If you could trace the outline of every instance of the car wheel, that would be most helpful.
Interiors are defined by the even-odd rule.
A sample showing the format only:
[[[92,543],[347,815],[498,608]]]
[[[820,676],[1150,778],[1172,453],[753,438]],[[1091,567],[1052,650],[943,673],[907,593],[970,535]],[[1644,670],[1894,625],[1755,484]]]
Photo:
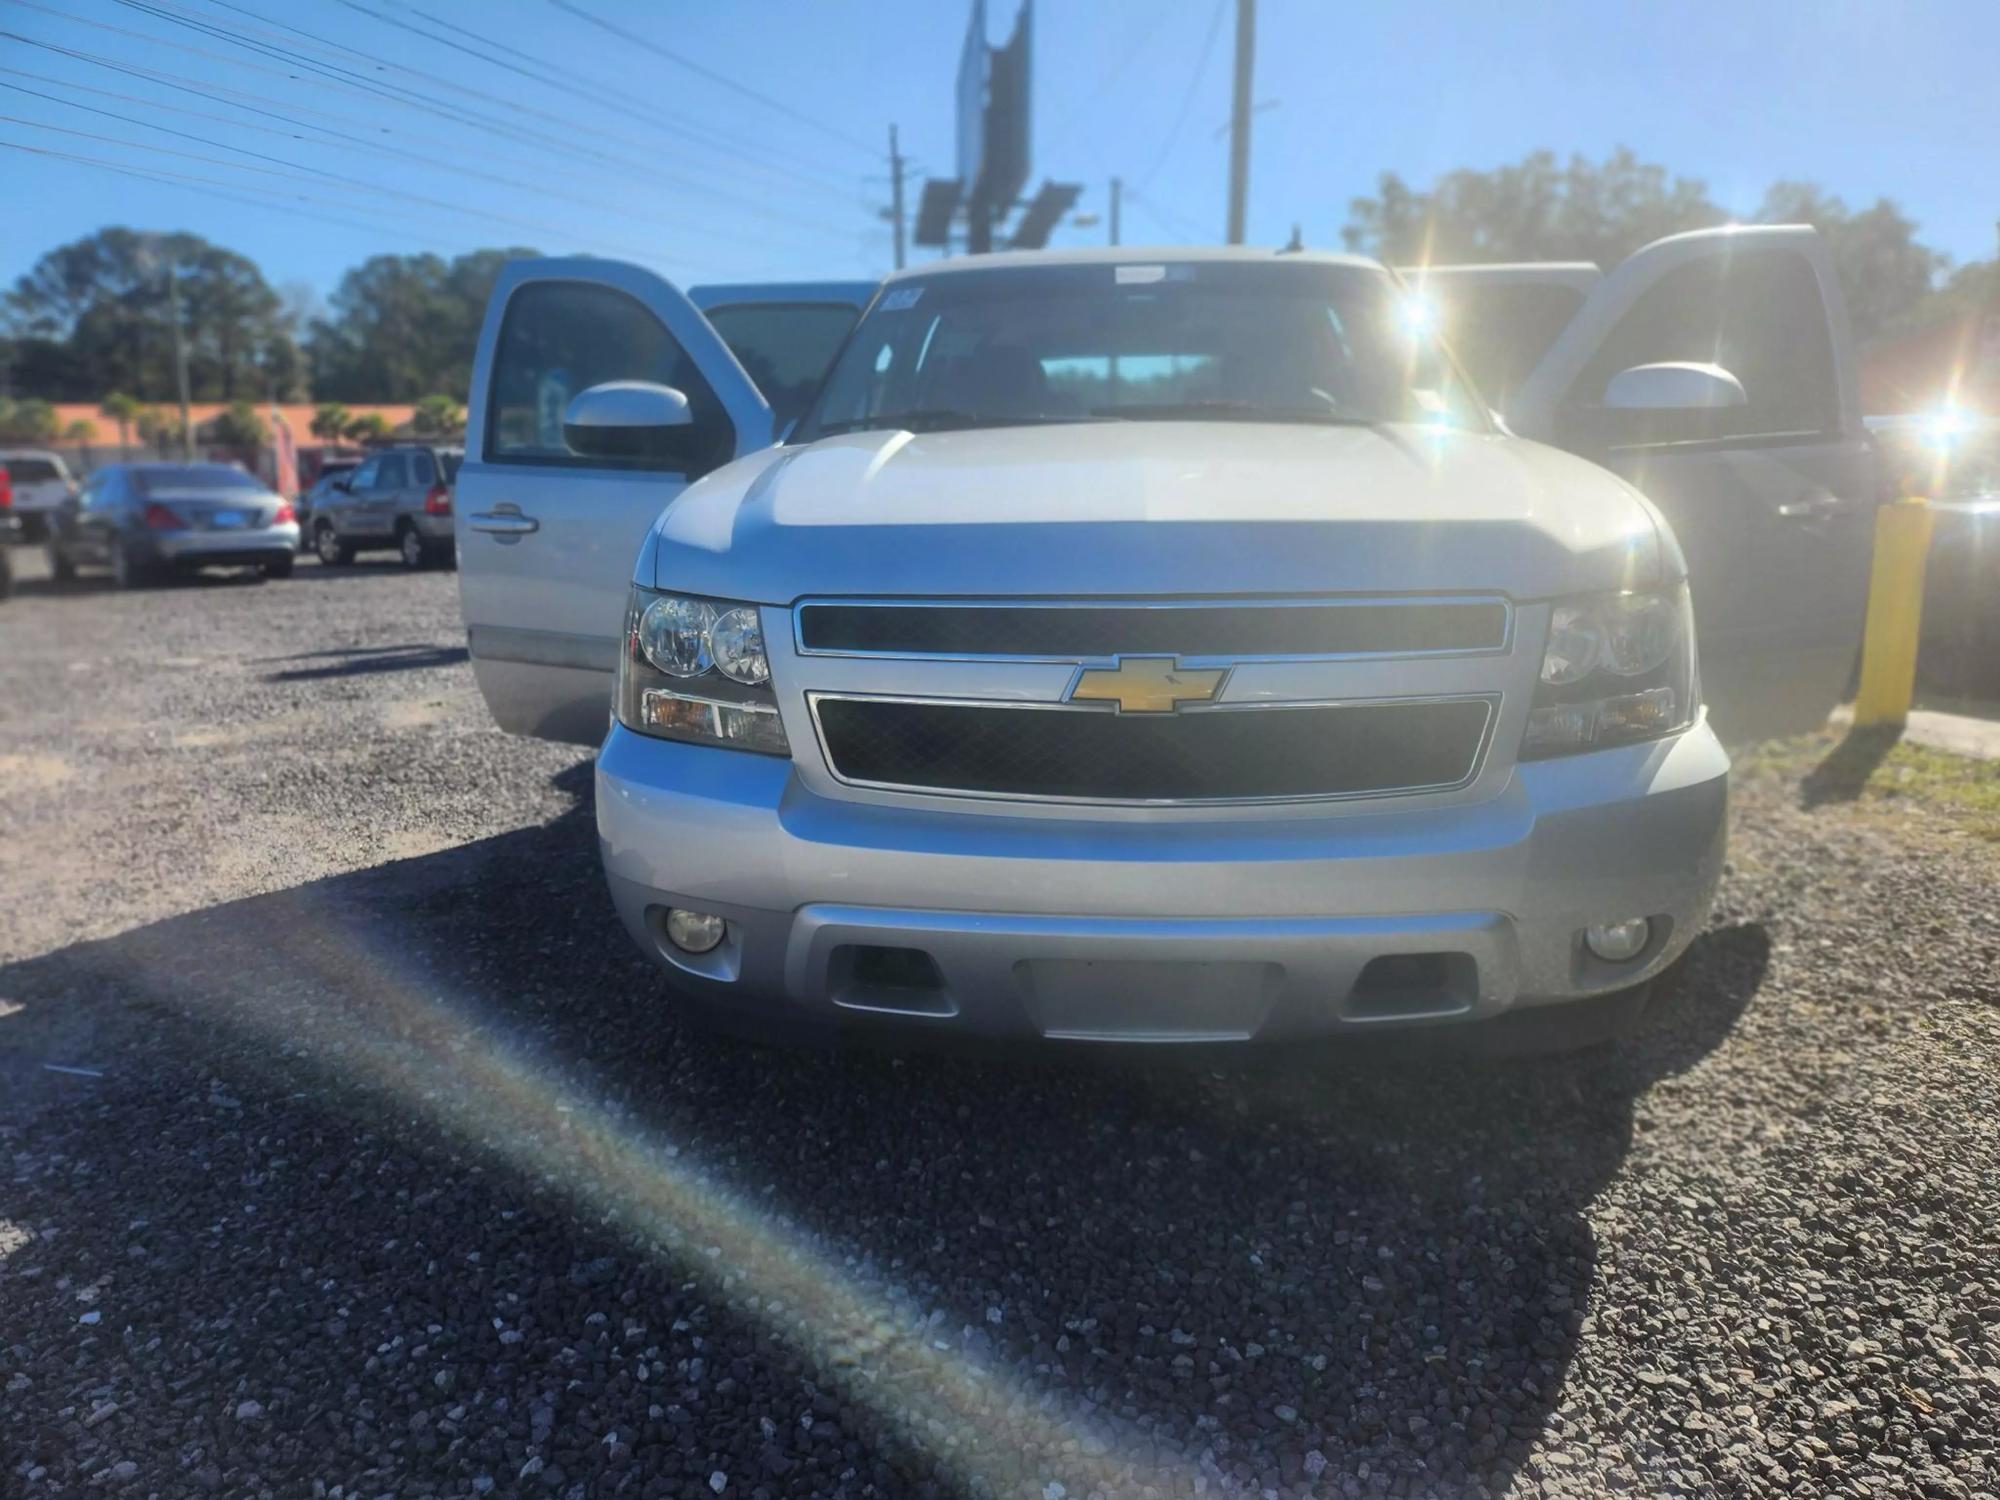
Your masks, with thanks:
[[[291,577],[294,571],[294,558],[289,554],[266,561],[261,566],[262,576],[268,579],[283,579]]]
[[[320,523],[315,532],[315,551],[321,563],[328,566],[343,566],[351,563],[354,556],[354,549],[351,544],[342,541],[329,523]]]
[[[12,593],[13,585],[13,574],[11,564],[4,550],[0,550],[0,600],[4,600]]]
[[[148,574],[146,569],[132,556],[126,543],[122,537],[113,539],[110,551],[110,565],[114,587],[125,590],[136,588],[146,581]]]
[[[409,570],[419,570],[430,567],[431,555],[423,537],[412,526],[404,525],[399,534],[399,552],[403,563]]]
[[[51,537],[44,545],[48,566],[53,579],[59,583],[73,582],[77,575],[76,565],[61,548],[55,538]]]

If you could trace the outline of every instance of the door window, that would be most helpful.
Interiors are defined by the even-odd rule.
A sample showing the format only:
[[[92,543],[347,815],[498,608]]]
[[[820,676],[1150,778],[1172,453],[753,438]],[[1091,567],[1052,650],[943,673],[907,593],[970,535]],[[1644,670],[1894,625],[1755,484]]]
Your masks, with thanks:
[[[394,491],[403,489],[408,485],[406,459],[401,455],[385,455],[381,460],[379,471],[371,488]]]
[[[87,479],[81,491],[80,504],[82,509],[92,511],[102,510],[115,502],[117,487],[114,474],[110,471],[100,471]]]
[[[375,488],[380,468],[380,460],[372,458],[365,461],[353,471],[348,483],[349,492],[360,492]]]
[[[1785,249],[1703,257],[1672,270],[1641,295],[1603,342],[1570,389],[1563,421],[1564,436],[1584,446],[1621,446],[1720,439],[1813,437],[1841,431],[1836,365],[1825,305],[1813,266],[1803,257]],[[1744,386],[1745,406],[1686,412],[1633,412],[1604,410],[1601,400],[1610,377],[1633,366],[1664,361],[1710,362],[1730,372]]]
[[[1588,297],[1583,288],[1555,283],[1467,281],[1447,285],[1428,294],[1439,307],[1445,341],[1488,405],[1502,411]]]
[[[707,318],[772,407],[775,427],[780,431],[801,414],[858,317],[858,310],[847,304],[807,304],[748,303],[709,309]]]
[[[428,488],[435,483],[436,475],[434,463],[430,452],[419,452],[409,456],[413,473],[412,484],[421,487]]]
[[[613,288],[594,284],[550,281],[524,284],[510,299],[494,352],[484,450],[488,461],[549,466],[638,468],[693,472],[713,467],[733,454],[736,436],[718,398],[689,355],[641,302]],[[694,461],[641,456],[621,459],[579,456],[566,447],[562,419],[571,399],[591,386],[617,380],[647,381],[676,388],[687,398],[698,436]]]

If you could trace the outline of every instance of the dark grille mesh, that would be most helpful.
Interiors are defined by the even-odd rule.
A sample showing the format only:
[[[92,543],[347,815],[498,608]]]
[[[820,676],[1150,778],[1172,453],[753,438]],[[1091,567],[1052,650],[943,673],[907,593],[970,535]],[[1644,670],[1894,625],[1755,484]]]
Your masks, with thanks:
[[[1327,655],[1497,648],[1505,642],[1506,610],[1500,602],[1256,605],[1221,607],[1091,605],[1057,606],[809,604],[800,608],[800,642],[806,650],[919,654],[1027,656],[1078,659],[1137,654],[1194,656]]]
[[[821,697],[816,706],[833,769],[845,779],[914,788],[1095,800],[1187,800],[1342,795],[1456,785],[1471,777],[1480,749],[1490,707],[1484,699],[1196,712],[1157,715]]]

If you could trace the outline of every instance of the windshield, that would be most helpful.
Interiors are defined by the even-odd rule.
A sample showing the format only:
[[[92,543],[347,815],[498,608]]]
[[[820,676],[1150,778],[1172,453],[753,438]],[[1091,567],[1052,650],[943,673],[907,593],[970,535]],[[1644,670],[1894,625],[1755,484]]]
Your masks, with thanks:
[[[244,471],[225,464],[199,464],[172,466],[150,466],[131,470],[131,480],[134,488],[143,496],[175,491],[228,489],[261,492],[266,488],[262,483]]]
[[[1275,260],[1268,262],[1095,263],[958,271],[890,285],[873,303],[799,428],[797,441],[872,427],[929,430],[1052,422],[1165,419],[1315,422],[1411,422],[1483,429],[1484,413],[1446,358],[1411,316],[1405,296],[1385,273],[1369,267]]]

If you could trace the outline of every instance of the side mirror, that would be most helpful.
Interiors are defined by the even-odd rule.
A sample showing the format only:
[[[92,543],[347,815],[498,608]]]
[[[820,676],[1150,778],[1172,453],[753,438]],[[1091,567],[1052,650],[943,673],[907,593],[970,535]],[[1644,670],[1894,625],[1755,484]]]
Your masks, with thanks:
[[[610,459],[679,461],[688,455],[694,431],[694,420],[686,394],[672,387],[643,381],[613,381],[590,387],[573,398],[564,412],[563,429],[565,444],[578,456]]]
[[[1711,410],[1746,406],[1747,398],[1741,382],[1727,370],[1712,363],[1662,362],[1635,366],[1619,372],[1607,383],[1602,406],[1609,410],[1634,411],[1684,411]]]

